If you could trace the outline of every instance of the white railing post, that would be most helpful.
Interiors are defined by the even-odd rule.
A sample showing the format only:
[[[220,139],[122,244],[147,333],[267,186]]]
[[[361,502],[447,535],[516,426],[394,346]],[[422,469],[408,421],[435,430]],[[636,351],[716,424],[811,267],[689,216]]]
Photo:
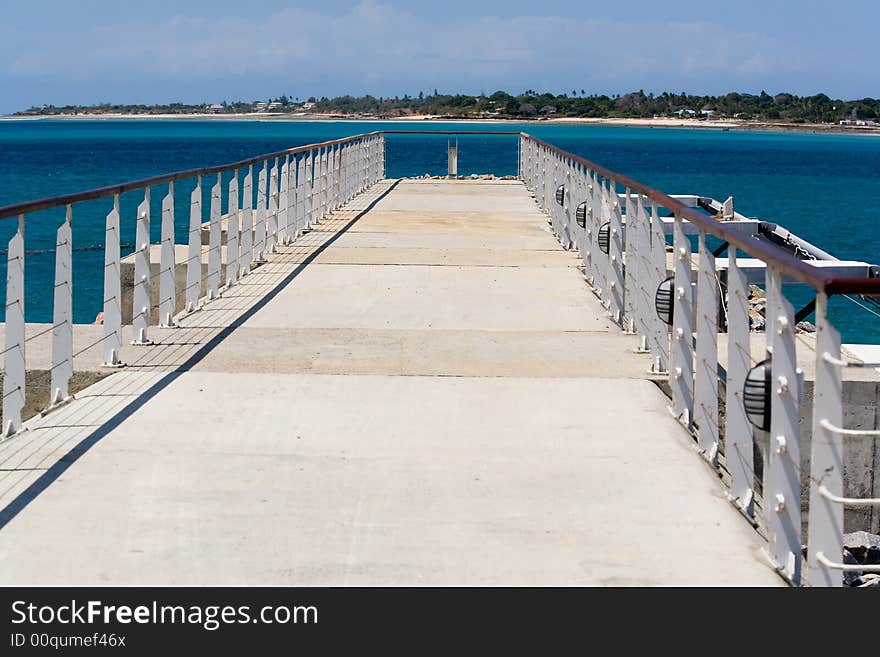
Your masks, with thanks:
[[[562,208],[556,201],[556,191],[561,183],[560,168],[560,159],[558,155],[554,153],[552,155],[552,179],[551,188],[549,192],[550,203],[549,208],[553,229],[556,236],[564,248],[561,216]]]
[[[312,149],[306,154],[305,175],[305,184],[306,188],[305,203],[305,229],[309,230],[314,222],[314,160],[312,154]]]
[[[541,156],[541,183],[539,202],[539,206],[544,210],[548,210],[547,201],[547,188],[550,184],[549,159],[549,154],[546,147],[542,147]]]
[[[344,206],[352,197],[351,181],[355,154],[355,142],[349,142],[343,146],[343,150],[342,169],[343,173],[342,192],[342,202]]]
[[[370,168],[373,164],[370,158],[370,150],[373,146],[372,140],[365,140],[358,143],[358,159],[357,178],[355,186],[356,193],[359,193],[365,190],[367,186],[367,180]]]
[[[529,139],[522,138],[525,142],[528,155],[526,174],[527,178],[526,184],[528,190],[534,193],[536,189],[536,169],[535,165],[536,155],[536,145]]]
[[[333,197],[332,210],[334,211],[338,209],[340,205],[341,163],[342,151],[342,145],[336,145],[333,150]]]
[[[239,198],[238,169],[232,171],[232,177],[229,183],[228,189],[227,227],[226,288],[234,285],[239,277],[241,269],[240,261],[241,219],[241,214]]]
[[[596,182],[598,197],[595,236],[597,248],[596,257],[596,262],[599,273],[598,280],[600,286],[594,286],[594,290],[597,294],[606,310],[610,308],[609,294],[608,287],[612,279],[612,274],[610,270],[609,254],[599,247],[599,241],[602,229],[608,223],[608,248],[610,253],[610,228],[611,212],[607,181],[600,179],[597,171]]]
[[[595,291],[601,290],[604,286],[603,273],[600,269],[600,261],[604,255],[598,249],[598,231],[600,223],[602,202],[599,185],[596,174],[593,170],[588,170],[586,220],[585,237],[587,241],[587,261],[588,281]]]
[[[519,180],[524,181],[525,160],[524,162],[525,155],[523,147],[523,141],[520,136],[517,140],[517,171],[516,175]]]
[[[771,409],[770,434],[764,492],[764,504],[767,517],[771,558],[781,573],[795,585],[799,585],[801,564],[801,544],[799,415],[800,373],[797,368],[794,316],[792,305],[784,298],[782,290],[782,275],[768,264],[766,272],[767,312],[766,330],[772,355],[771,366]]]
[[[278,244],[283,246],[289,244],[291,240],[290,236],[292,219],[290,209],[293,203],[293,197],[296,191],[290,184],[291,171],[288,154],[281,165],[280,186],[278,200]]]
[[[326,182],[325,187],[325,206],[324,217],[329,216],[332,212],[334,208],[334,183],[335,173],[334,169],[335,163],[335,145],[332,145],[327,148],[326,156],[327,160],[326,166],[325,177]]]
[[[359,165],[360,149],[360,141],[350,143],[347,158],[348,171],[347,178],[347,197],[346,201],[353,199],[356,194],[356,187],[357,173]]]
[[[121,296],[120,230],[120,199],[119,194],[114,194],[113,207],[106,217],[105,238],[103,320],[103,367],[120,367],[124,365],[121,360],[122,335],[121,324],[122,317]]]
[[[623,268],[623,260],[624,240],[622,219],[620,205],[616,189],[616,182],[608,180],[609,187],[608,196],[610,215],[609,240],[609,254],[608,258],[610,278],[608,285],[611,318],[618,324],[622,323],[625,298],[624,293]]]
[[[750,368],[750,326],[747,277],[738,265],[736,248],[730,246],[728,250],[728,280],[727,293],[728,355],[725,424],[725,455],[726,465],[731,477],[730,499],[751,519],[754,515],[754,440],[752,428],[745,411],[743,395],[745,380]]]
[[[298,175],[299,171],[297,154],[293,154],[288,164],[288,212],[287,217],[288,221],[286,239],[287,237],[287,244],[291,244],[299,237],[298,222],[298,210],[300,199],[300,191]]]
[[[715,258],[707,246],[705,231],[700,230],[698,239],[699,267],[697,285],[696,324],[696,350],[694,396],[694,416],[700,450],[713,465],[717,464],[719,436],[718,397],[718,367],[717,348],[719,283],[715,271]]]
[[[528,174],[530,183],[529,188],[534,194],[536,190],[537,170],[536,166],[537,152],[536,144],[529,140],[529,159]]]
[[[69,380],[73,373],[72,286],[72,207],[67,204],[64,223],[57,230],[55,279],[53,307],[52,354],[50,408],[70,399],[69,388]]]
[[[573,245],[572,229],[571,225],[572,221],[572,186],[571,163],[566,160],[561,178],[564,189],[563,205],[558,209],[560,210],[562,227],[561,240],[563,248],[567,250],[571,249]]]
[[[266,244],[266,213],[267,191],[267,172],[268,160],[262,163],[258,176],[257,197],[257,203],[255,215],[254,248],[253,247],[254,260],[258,263],[263,263],[265,260]]]
[[[379,170],[381,157],[380,151],[381,147],[379,141],[373,138],[367,138],[361,145],[361,167],[358,191],[362,192],[366,190],[371,186],[373,178],[377,176]]]
[[[186,274],[186,291],[185,296],[186,312],[190,313],[196,311],[199,307],[199,300],[201,292],[202,276],[201,247],[202,190],[201,176],[197,176],[196,185],[191,194],[189,229],[188,240],[188,252]]]
[[[173,319],[176,306],[174,221],[174,182],[169,182],[168,192],[162,202],[159,286],[159,318],[158,327],[170,328],[175,325]]]
[[[152,307],[151,297],[150,240],[150,188],[146,187],[144,194],[145,198],[138,207],[137,214],[135,249],[135,259],[132,318],[134,336],[132,341],[132,345],[151,345],[147,332],[151,317]]]
[[[347,171],[346,178],[346,202],[350,201],[356,194],[355,189],[357,169],[359,161],[359,142],[353,142],[348,146],[346,160]]]
[[[320,223],[323,217],[323,159],[323,147],[319,147],[316,152],[316,158],[314,168],[314,175],[315,179],[314,186],[314,194],[315,198],[314,207],[314,212],[312,218],[312,223],[316,224]]]
[[[669,335],[669,327],[657,314],[655,302],[657,289],[662,281],[667,278],[666,247],[666,239],[657,203],[652,201],[652,210],[650,228],[650,268],[652,272],[654,284],[649,290],[651,326],[650,347],[652,354],[652,374],[666,374],[670,358]]]
[[[324,147],[321,159],[321,202],[320,221],[323,221],[329,213],[329,186],[330,164],[330,155],[328,147]]]
[[[348,144],[341,144],[339,151],[339,163],[337,187],[338,191],[338,206],[341,208],[347,200],[348,180],[347,176]]]
[[[24,241],[25,215],[20,215],[18,221],[18,230],[8,243],[5,321],[5,339],[3,393],[3,414],[4,426],[3,435],[7,438],[21,430],[22,426],[21,412],[26,402],[25,323],[24,276],[25,272],[24,261],[25,256]]]
[[[572,203],[574,208],[575,218],[573,229],[575,246],[580,254],[584,269],[585,278],[589,279],[589,272],[587,260],[586,222],[582,228],[577,219],[578,208],[586,201],[586,179],[585,172],[581,164],[578,163],[575,168],[575,172],[573,180]],[[526,163],[524,159],[524,173]]]
[[[297,166],[297,184],[296,207],[296,220],[295,239],[299,238],[307,227],[307,196],[306,173],[306,154],[299,155]]]
[[[240,248],[241,252],[240,265],[240,277],[247,276],[250,272],[250,267],[254,258],[253,243],[253,165],[250,165],[243,181],[243,193],[241,217],[241,229]]]
[[[841,336],[828,319],[828,297],[819,291],[816,296],[816,370],[814,390],[808,535],[808,569],[806,579],[811,586],[838,587],[842,585],[842,573],[820,563],[818,556],[822,555],[833,562],[843,562],[844,506],[819,492],[823,489],[833,497],[841,498],[844,494],[843,438],[838,432],[829,430],[828,426],[843,427],[842,377],[839,368],[830,359],[841,360]]]
[[[279,167],[277,159],[273,159],[270,165],[267,161],[269,169],[267,176],[268,189],[267,190],[267,196],[268,208],[266,216],[266,237],[265,254],[274,253],[280,226],[279,217],[278,215],[280,208],[278,193],[278,186],[279,178],[278,169]]]
[[[656,279],[651,260],[651,240],[650,219],[646,207],[646,198],[640,194],[635,194],[635,227],[628,225],[627,244],[632,244],[630,235],[636,244],[635,270],[634,281],[635,287],[633,293],[635,297],[633,304],[636,314],[635,330],[641,337],[640,351],[646,353],[652,353],[651,339],[653,330],[652,317],[657,317],[654,301],[654,294],[662,278]],[[629,253],[626,260],[629,264]]]
[[[222,235],[221,228],[222,182],[222,174],[218,173],[216,182],[211,191],[208,261],[206,294],[208,302],[219,296],[221,260],[221,239]],[[229,228],[227,226],[227,246]]]
[[[623,329],[630,334],[637,334],[636,321],[636,304],[638,297],[636,293],[636,280],[639,254],[637,233],[639,226],[639,218],[636,211],[631,189],[627,187],[624,193],[624,202],[626,225],[623,243],[624,243],[625,265],[623,269],[623,297],[624,301],[623,320]]]
[[[694,331],[693,314],[691,255],[691,246],[683,228],[683,219],[677,215],[674,220],[674,266],[675,272],[673,298],[673,307],[672,365],[669,374],[669,382],[672,390],[673,410],[675,415],[684,426],[691,430],[693,421],[693,335]]]

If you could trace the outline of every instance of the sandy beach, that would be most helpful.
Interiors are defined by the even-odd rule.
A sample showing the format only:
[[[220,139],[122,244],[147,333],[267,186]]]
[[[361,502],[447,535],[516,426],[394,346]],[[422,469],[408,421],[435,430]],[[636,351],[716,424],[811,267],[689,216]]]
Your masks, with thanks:
[[[568,117],[533,119],[505,119],[489,117],[467,118],[455,118],[432,115],[412,115],[390,118],[360,115],[305,113],[275,113],[256,112],[252,113],[217,114],[196,113],[186,114],[160,114],[86,113],[45,116],[0,116],[0,121],[84,120],[186,120],[283,122],[288,121],[327,122],[407,123],[450,123],[540,125],[544,124],[629,126],[659,128],[685,128],[698,129],[772,131],[880,135],[880,126],[843,126],[836,124],[790,123],[742,120],[738,119],[688,119],[665,117],[639,118],[594,118]]]

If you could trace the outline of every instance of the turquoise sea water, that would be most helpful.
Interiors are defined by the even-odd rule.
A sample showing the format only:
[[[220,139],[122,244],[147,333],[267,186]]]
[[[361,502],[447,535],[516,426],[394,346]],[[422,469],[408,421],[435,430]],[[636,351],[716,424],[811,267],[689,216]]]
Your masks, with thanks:
[[[663,128],[529,124],[397,123],[162,120],[100,121],[0,121],[0,205],[76,191],[168,172],[239,160],[249,156],[378,129],[522,130],[669,193],[693,193],[722,199],[734,194],[738,212],[778,223],[840,258],[880,262],[880,230],[877,207],[880,196],[880,138],[860,135],[759,132]],[[74,320],[90,322],[101,309],[104,217],[111,207],[107,199],[80,204],[74,207]],[[27,320],[48,321],[51,317],[54,233],[63,218],[63,209],[29,215],[26,232]],[[445,137],[388,136],[388,175],[393,177],[446,172]],[[513,137],[460,137],[460,173],[515,174],[516,141]],[[880,342],[880,319],[842,298],[834,303],[834,315],[846,342]],[[176,183],[177,242],[185,242],[189,198],[193,183]],[[122,239],[129,252],[134,238],[134,209],[143,196],[138,192],[124,195]],[[15,229],[15,219],[0,220],[0,242],[3,246],[0,274],[5,282],[5,245]],[[808,291],[792,285],[788,292],[796,306],[808,300]],[[164,188],[152,192],[153,217],[157,219]],[[153,241],[158,241],[159,221],[153,220]]]

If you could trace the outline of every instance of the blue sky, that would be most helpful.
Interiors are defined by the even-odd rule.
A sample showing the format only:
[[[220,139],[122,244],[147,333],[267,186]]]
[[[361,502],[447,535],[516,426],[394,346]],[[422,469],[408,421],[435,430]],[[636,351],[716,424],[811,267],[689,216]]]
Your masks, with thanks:
[[[845,2],[722,0],[638,0],[593,2],[589,0],[440,0],[428,2],[322,0],[307,3],[279,0],[3,0],[0,9],[0,114],[42,103],[142,102],[252,100],[285,94],[295,97],[370,93],[379,96],[440,92],[491,93],[497,89],[569,92],[574,89],[598,93],[675,90],[694,93],[759,92],[827,93],[838,98],[880,97],[880,53],[877,48],[880,13],[875,3],[862,0]]]

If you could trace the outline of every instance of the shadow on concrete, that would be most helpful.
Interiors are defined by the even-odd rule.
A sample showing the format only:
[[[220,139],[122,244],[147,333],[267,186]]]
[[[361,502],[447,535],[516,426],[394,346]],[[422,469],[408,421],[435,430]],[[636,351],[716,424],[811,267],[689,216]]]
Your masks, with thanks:
[[[110,433],[182,374],[190,370],[232,333],[265,306],[299,275],[322,253],[395,189],[401,180],[396,180],[319,246],[257,302],[239,315],[227,326],[223,328],[173,371],[164,376],[107,420],[98,428],[81,440],[6,505],[0,512],[0,530],[4,527],[45,490],[93,446]]]

